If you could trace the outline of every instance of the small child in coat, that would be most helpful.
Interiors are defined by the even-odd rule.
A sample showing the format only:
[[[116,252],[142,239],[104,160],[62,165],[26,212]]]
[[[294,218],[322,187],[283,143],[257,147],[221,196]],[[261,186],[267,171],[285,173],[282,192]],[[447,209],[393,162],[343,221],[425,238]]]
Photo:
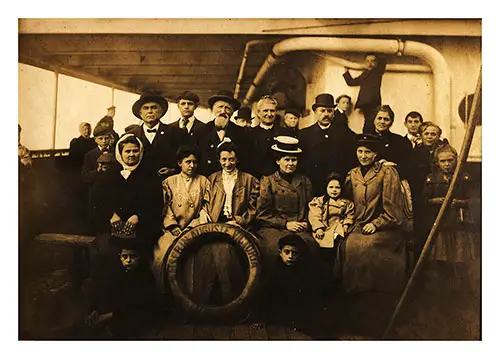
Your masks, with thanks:
[[[308,219],[312,229],[314,238],[318,244],[322,247],[321,252],[327,263],[331,268],[330,272],[333,274],[334,279],[341,277],[342,269],[342,240],[346,238],[354,222],[354,203],[347,199],[342,198],[342,192],[341,179],[340,175],[336,173],[332,173],[327,178],[326,195],[313,198],[309,204],[309,210]]]
[[[332,173],[327,178],[326,195],[313,198],[309,204],[309,213],[308,218],[313,232],[313,236],[319,244],[323,247],[322,242],[326,233],[331,232],[333,235],[333,239],[345,239],[350,228],[354,222],[354,203],[347,199],[341,197],[342,193],[341,178],[337,173]]]

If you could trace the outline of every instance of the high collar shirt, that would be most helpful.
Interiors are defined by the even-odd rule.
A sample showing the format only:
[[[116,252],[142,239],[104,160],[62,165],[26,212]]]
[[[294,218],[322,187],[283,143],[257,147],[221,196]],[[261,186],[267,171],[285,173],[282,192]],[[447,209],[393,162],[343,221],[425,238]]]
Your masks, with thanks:
[[[160,122],[159,122],[152,128],[150,128],[143,124],[144,134],[148,141],[152,144],[156,135],[157,131],[159,130]],[[156,130],[156,132],[149,132],[148,129],[151,131],[152,130]]]

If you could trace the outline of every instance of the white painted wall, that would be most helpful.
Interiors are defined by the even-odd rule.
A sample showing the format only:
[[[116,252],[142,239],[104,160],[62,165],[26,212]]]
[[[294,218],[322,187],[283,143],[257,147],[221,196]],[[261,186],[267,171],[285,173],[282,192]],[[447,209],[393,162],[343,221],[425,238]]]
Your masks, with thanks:
[[[459,150],[464,136],[464,123],[459,119],[458,108],[459,104],[464,95],[474,93],[481,64],[481,47],[479,38],[424,38],[416,41],[426,42],[442,53],[448,63],[452,79],[452,120],[451,137],[452,145]],[[396,133],[405,135],[404,119],[407,113],[414,110],[421,112],[425,120],[434,121],[432,106],[434,88],[433,90],[432,74],[420,73],[405,73],[387,72],[383,78],[381,92],[383,104],[389,104],[395,112],[395,121],[391,130]],[[336,96],[344,93],[349,95],[356,102],[359,87],[351,87],[347,86],[342,76],[344,71],[343,67],[323,59],[314,62],[316,68],[312,72],[307,91],[306,106],[310,109],[317,95],[324,92],[330,93]],[[481,125],[476,131],[469,157],[470,162],[481,160]],[[349,125],[354,132],[361,132],[363,120],[361,115],[356,111],[351,114],[349,121]],[[314,121],[311,115],[302,120],[300,127],[310,126]],[[350,71],[354,78],[361,71]]]

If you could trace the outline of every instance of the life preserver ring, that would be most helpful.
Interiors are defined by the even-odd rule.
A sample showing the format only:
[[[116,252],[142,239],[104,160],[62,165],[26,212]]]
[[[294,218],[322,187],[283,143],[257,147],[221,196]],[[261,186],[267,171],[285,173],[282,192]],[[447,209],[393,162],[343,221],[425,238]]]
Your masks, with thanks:
[[[257,239],[254,235],[239,227],[220,223],[209,223],[198,226],[183,234],[175,241],[167,254],[166,264],[167,280],[173,296],[189,316],[197,319],[212,320],[236,319],[247,309],[258,287],[261,270],[261,257]],[[221,238],[240,249],[246,259],[247,271],[246,283],[240,293],[228,303],[217,305],[199,303],[181,282],[182,260],[194,253],[192,249],[199,248],[211,233]]]

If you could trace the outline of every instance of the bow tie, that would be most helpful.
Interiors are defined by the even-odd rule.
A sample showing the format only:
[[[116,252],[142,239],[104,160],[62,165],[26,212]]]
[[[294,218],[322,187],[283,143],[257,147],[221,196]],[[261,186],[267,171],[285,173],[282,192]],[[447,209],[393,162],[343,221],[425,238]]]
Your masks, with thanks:
[[[157,131],[157,129],[147,129],[145,130],[149,133],[156,133]]]
[[[226,130],[227,126],[215,126],[216,131]]]

